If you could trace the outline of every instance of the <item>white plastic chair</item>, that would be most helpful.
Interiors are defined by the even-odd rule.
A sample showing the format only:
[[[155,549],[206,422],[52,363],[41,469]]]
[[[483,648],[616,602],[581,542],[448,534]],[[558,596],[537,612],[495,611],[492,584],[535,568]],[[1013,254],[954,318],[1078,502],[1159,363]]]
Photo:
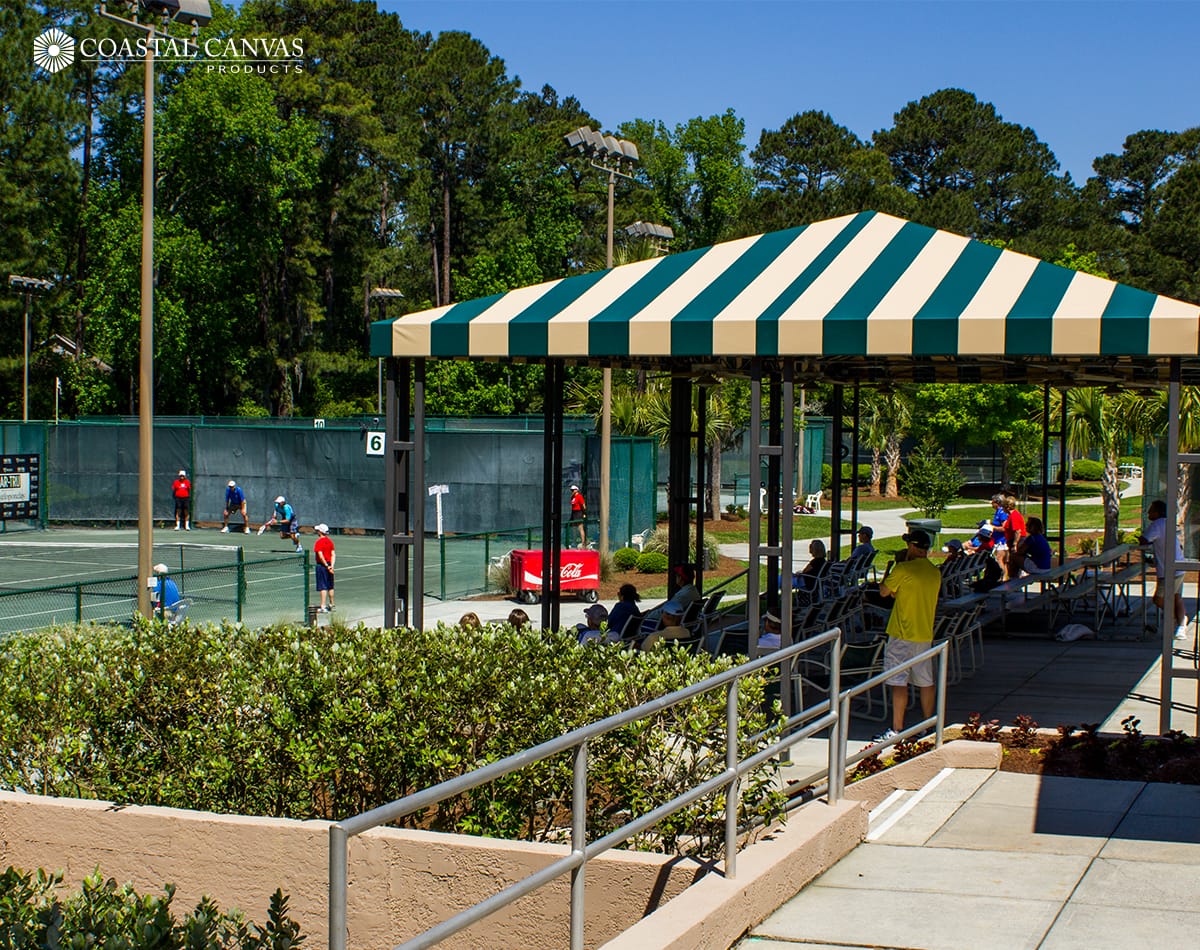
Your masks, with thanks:
[[[821,503],[822,499],[822,492],[807,494],[805,507],[812,509],[814,512],[818,512],[822,511],[822,507]]]

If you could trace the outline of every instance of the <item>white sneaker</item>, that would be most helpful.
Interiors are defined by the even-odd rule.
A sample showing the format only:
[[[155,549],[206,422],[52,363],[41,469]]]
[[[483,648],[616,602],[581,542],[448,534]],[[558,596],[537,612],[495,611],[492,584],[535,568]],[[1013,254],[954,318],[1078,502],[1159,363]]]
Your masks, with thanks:
[[[250,527],[246,526],[243,531],[244,534],[250,534]]]
[[[190,524],[184,527],[186,531],[191,531]]]
[[[890,728],[872,738],[872,744],[882,744],[891,741],[899,734],[894,730]]]
[[[229,533],[229,529],[228,526],[224,526],[221,530],[221,533]]]
[[[295,549],[296,553],[301,553],[305,550],[304,549],[302,545],[298,543]]]
[[[1174,633],[1174,641],[1182,641],[1188,639],[1187,624],[1181,624],[1176,629]]]
[[[180,530],[180,527],[177,523],[174,527],[175,532],[176,531]]]

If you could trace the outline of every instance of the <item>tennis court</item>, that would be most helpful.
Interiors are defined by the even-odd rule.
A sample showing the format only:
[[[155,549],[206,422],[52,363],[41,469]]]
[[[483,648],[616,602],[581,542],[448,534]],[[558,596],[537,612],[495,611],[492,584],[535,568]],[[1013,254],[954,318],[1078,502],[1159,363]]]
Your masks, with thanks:
[[[128,622],[136,606],[137,529],[53,528],[0,534],[0,633],[79,621]],[[160,528],[155,531],[154,563],[166,563],[184,598],[193,601],[187,615],[192,622],[241,621],[251,626],[304,622],[307,606],[319,603],[313,573],[312,547],[317,537],[308,529],[300,536],[308,557],[296,554],[292,545],[275,533],[223,534],[217,529],[195,529],[186,533]],[[513,549],[540,545],[540,539],[524,528],[511,531],[428,539],[424,589],[428,598],[451,600],[486,590],[489,562]],[[335,619],[379,623],[382,615],[384,579],[384,542],[378,535],[334,534],[337,555]]]

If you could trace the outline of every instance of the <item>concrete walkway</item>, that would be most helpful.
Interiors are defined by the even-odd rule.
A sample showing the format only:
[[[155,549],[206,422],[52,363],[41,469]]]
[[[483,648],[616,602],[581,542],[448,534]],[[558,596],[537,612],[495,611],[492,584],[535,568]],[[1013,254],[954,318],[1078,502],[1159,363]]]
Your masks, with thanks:
[[[787,902],[736,946],[745,950],[780,950],[797,948],[922,948],[940,950],[1029,948],[1098,950],[1193,945],[1200,923],[1200,787],[1046,777],[973,770],[945,770],[924,789],[891,799],[873,812],[869,840]]]

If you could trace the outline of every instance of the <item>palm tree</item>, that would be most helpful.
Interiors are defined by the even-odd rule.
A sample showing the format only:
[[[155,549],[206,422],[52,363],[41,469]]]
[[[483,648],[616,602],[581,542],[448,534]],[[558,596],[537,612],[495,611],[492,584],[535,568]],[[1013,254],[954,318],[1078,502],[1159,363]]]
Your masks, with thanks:
[[[884,452],[887,469],[887,476],[884,498],[899,498],[898,483],[901,444],[908,431],[912,417],[912,400],[905,391],[879,392],[882,425],[885,431]]]
[[[861,443],[869,448],[872,454],[870,476],[869,493],[874,496],[881,495],[882,467],[882,454],[887,442],[887,428],[884,422],[883,396],[874,390],[860,390],[859,435]]]
[[[1068,389],[1065,394],[1056,392],[1052,401],[1052,414],[1060,413],[1061,399],[1066,398],[1066,441],[1069,449],[1084,454],[1091,452],[1099,452],[1103,465],[1101,484],[1104,520],[1103,549],[1116,545],[1120,512],[1118,458],[1129,436],[1146,434],[1152,426],[1155,407],[1151,402],[1132,392],[1110,394],[1099,387]]]
[[[1200,450],[1200,386],[1180,386],[1179,452],[1195,452]],[[1187,523],[1195,475],[1193,465],[1180,464],[1179,471],[1177,499],[1179,526]],[[1151,431],[1145,434],[1165,433],[1167,429],[1168,393],[1162,390],[1153,397],[1151,411]]]

